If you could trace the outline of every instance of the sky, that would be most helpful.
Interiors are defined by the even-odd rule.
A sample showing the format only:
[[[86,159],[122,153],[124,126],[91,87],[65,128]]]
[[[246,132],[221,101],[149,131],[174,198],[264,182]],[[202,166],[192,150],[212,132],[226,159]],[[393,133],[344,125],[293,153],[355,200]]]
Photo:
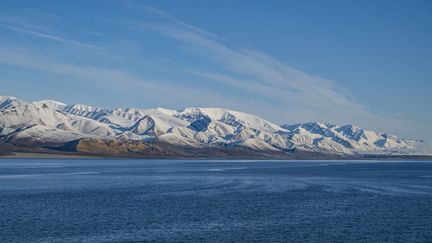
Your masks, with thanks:
[[[407,138],[416,138],[432,141],[432,1],[409,0],[353,1],[349,0],[303,1],[285,0],[264,1],[254,0],[122,1],[111,0],[89,1],[47,1],[1,0],[0,5],[0,95],[10,95],[26,100],[54,99],[68,104],[81,103],[106,108],[129,107],[143,108],[160,107],[180,110],[187,107],[222,107],[254,114],[278,124],[314,121],[342,124],[353,124],[367,129],[391,133]]]

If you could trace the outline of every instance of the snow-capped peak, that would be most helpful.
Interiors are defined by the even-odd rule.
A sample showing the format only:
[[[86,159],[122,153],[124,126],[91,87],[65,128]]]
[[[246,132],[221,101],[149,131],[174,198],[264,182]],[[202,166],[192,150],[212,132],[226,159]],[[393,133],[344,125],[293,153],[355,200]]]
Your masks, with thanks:
[[[17,107],[20,106],[27,104],[28,103],[24,101],[12,96],[0,96],[0,111],[8,109],[12,109]]]
[[[32,102],[32,104],[41,105],[43,106],[44,105],[52,109],[56,110],[60,110],[64,109],[67,105],[61,102],[60,102],[53,100],[38,100],[40,101],[36,101]]]

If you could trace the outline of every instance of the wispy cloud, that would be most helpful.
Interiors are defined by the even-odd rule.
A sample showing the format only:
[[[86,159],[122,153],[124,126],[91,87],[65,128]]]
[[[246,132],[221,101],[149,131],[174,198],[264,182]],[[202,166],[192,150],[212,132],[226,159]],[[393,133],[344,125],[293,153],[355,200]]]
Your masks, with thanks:
[[[354,100],[347,93],[345,89],[339,87],[332,81],[311,75],[289,66],[272,56],[256,50],[237,50],[228,46],[221,37],[190,24],[182,21],[159,9],[139,3],[126,1],[122,3],[127,7],[140,8],[145,11],[153,13],[163,18],[160,22],[145,22],[118,20],[99,18],[101,20],[116,24],[137,31],[151,30],[200,50],[193,53],[200,53],[211,61],[219,65],[219,72],[196,70],[189,72],[209,80],[222,82],[226,85],[234,86],[278,99],[284,102],[292,102],[310,107],[335,110],[347,109],[353,112],[365,112],[365,107]]]
[[[34,17],[29,13],[23,16],[19,16],[1,13],[0,14],[0,23],[3,24],[21,27],[25,27],[25,28],[34,30],[42,32],[49,32],[49,28],[46,27],[38,23],[38,21],[39,23],[41,18],[38,18]]]
[[[204,88],[199,88],[191,89],[181,84],[170,83],[163,80],[147,79],[126,70],[102,67],[91,65],[76,65],[58,60],[51,60],[45,57],[33,55],[14,50],[8,50],[0,47],[0,63],[11,65],[21,68],[40,71],[63,76],[74,78],[83,85],[83,89],[86,89],[86,85],[89,82],[96,84],[100,87],[114,89],[135,97],[140,96],[148,100],[150,99],[157,100],[163,94],[163,102],[158,102],[165,105],[180,104],[177,108],[184,107],[184,103],[192,106],[197,103],[208,106],[212,104],[219,103],[221,107],[227,107],[231,104],[239,104],[245,107],[250,104],[235,98],[228,98],[211,90]],[[61,79],[57,82],[68,82]],[[140,108],[146,107],[144,103]],[[257,102],[255,105],[260,106]]]
[[[104,48],[94,45],[81,42],[66,38],[56,35],[45,33],[34,30],[29,29],[11,25],[5,24],[0,24],[0,27],[8,29],[13,31],[38,37],[58,42],[65,44],[73,45],[97,50],[104,50]]]
[[[126,0],[121,2],[116,2],[116,4],[122,4],[122,5],[131,9],[135,9],[143,10],[143,11],[151,13],[163,18],[164,20],[177,25],[194,32],[201,34],[201,35],[220,40],[223,40],[223,37],[207,31],[203,29],[185,22],[177,18],[162,10],[145,4],[141,2],[130,1]]]
[[[242,87],[249,90],[253,89],[257,92],[267,95],[271,95],[282,100],[293,102],[304,105],[332,109],[336,107],[341,108],[360,110],[364,110],[364,106],[356,102],[340,90],[332,81],[308,74],[287,65],[267,54],[254,50],[236,50],[231,48],[219,41],[189,27],[185,27],[177,22],[169,23],[129,23],[129,27],[136,30],[150,29],[176,40],[199,49],[201,53],[211,61],[218,63],[222,73],[214,73],[198,71],[192,73],[214,80],[218,80],[223,82],[228,85]],[[236,77],[239,75],[244,78],[240,79]],[[204,73],[208,75],[201,75]]]

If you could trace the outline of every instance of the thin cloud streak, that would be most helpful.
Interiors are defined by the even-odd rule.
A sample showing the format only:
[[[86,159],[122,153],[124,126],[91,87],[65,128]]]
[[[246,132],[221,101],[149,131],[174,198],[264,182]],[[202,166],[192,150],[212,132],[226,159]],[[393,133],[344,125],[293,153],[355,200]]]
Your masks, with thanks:
[[[197,103],[197,99],[202,105],[210,106],[213,104],[218,103],[222,106],[228,107],[232,104],[237,104],[240,110],[249,106],[251,102],[245,102],[239,99],[225,97],[211,90],[203,88],[199,89],[191,89],[179,84],[170,84],[162,80],[148,80],[127,71],[118,69],[106,68],[88,65],[73,65],[63,62],[55,61],[46,59],[40,56],[36,56],[0,48],[0,63],[11,65],[26,69],[31,69],[67,77],[73,77],[85,82],[90,81],[99,85],[98,86],[106,88],[108,86],[115,87],[117,91],[121,90],[133,96],[143,96],[147,99],[158,99],[162,93],[164,96],[164,101],[165,105],[170,106],[180,103],[188,103],[192,106]],[[201,96],[200,100],[196,98]],[[180,107],[185,109],[185,106]]]
[[[253,80],[249,83],[243,83],[246,85],[253,85],[258,82],[271,88],[278,89],[286,93],[286,95],[293,95],[297,97],[294,101],[300,104],[311,106],[331,108],[337,106],[353,109],[362,110],[363,106],[355,102],[349,97],[337,91],[332,82],[318,77],[312,76],[288,66],[276,59],[266,54],[256,51],[236,51],[217,41],[202,35],[198,32],[193,31],[174,24],[146,23],[132,23],[129,27],[136,30],[145,29],[153,30],[179,41],[199,48],[204,51],[205,55],[210,57],[210,59],[220,64],[224,70],[235,74],[244,76],[248,80]]]
[[[20,33],[27,34],[31,35],[50,40],[63,43],[77,46],[82,47],[98,50],[104,50],[104,48],[97,46],[80,42],[62,37],[60,36],[49,34],[44,33],[28,29],[6,24],[0,24],[0,27],[15,31]]]
[[[211,33],[193,25],[187,23],[178,19],[166,12],[160,9],[144,4],[140,2],[135,2],[126,0],[121,2],[125,7],[136,10],[137,9],[141,9],[147,12],[149,12],[157,15],[171,22],[190,30],[201,34],[208,37],[220,40],[224,40],[221,36]]]

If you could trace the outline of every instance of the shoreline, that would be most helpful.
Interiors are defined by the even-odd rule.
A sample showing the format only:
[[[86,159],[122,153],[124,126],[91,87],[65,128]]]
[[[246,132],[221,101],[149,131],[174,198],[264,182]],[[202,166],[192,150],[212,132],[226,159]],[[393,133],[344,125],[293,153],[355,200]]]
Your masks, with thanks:
[[[30,152],[10,152],[6,154],[0,154],[0,160],[5,159],[100,159],[113,160],[117,159],[138,160],[142,159],[163,160],[237,160],[278,161],[354,161],[352,160],[361,161],[407,161],[411,160],[420,161],[432,161],[432,156],[401,156],[361,157],[350,157],[328,158],[324,156],[321,158],[297,158],[293,157],[289,158],[282,158],[258,157],[254,158],[245,156],[246,157],[221,157],[201,156],[193,157],[151,156],[118,155],[94,154],[70,153],[52,153]]]

